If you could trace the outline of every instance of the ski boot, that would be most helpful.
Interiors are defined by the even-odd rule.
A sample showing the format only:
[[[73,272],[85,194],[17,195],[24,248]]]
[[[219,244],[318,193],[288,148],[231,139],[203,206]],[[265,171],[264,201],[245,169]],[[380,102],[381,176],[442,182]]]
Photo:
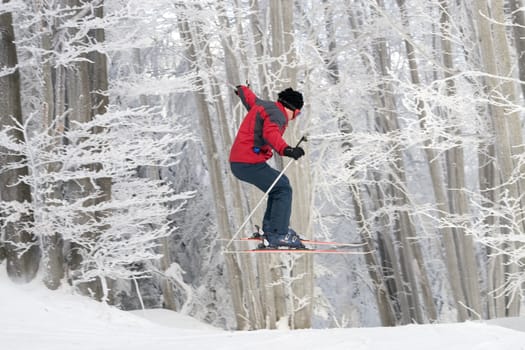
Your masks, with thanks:
[[[303,240],[302,239],[296,232],[296,231],[291,228],[288,229],[288,234],[292,236],[296,236],[299,240]]]
[[[252,234],[250,238],[253,238],[258,239],[262,242],[257,245],[257,249],[264,249],[268,247],[269,245],[268,239],[267,238],[267,234],[262,231],[258,225],[255,225],[256,231]]]
[[[254,232],[250,238],[258,238],[262,240],[264,240],[265,234],[260,228],[257,224],[256,226],[255,224],[256,232]]]
[[[268,243],[266,248],[277,248],[282,247],[296,249],[304,249],[305,247],[301,241],[298,235],[293,230],[289,230],[289,232],[285,234],[275,234],[267,235],[265,241],[264,239],[263,244]]]

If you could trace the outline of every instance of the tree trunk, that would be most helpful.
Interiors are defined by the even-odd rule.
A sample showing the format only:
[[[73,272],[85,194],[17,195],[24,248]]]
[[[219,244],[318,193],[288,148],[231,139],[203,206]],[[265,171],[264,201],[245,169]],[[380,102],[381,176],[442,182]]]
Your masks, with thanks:
[[[65,90],[64,71],[63,67],[58,67],[53,73],[53,68],[51,62],[52,41],[54,33],[50,33],[52,26],[47,22],[45,17],[43,17],[37,24],[37,31],[42,33],[40,45],[42,50],[42,55],[40,59],[43,62],[41,72],[41,76],[42,84],[41,88],[42,102],[41,111],[43,115],[43,127],[51,135],[55,135],[63,131],[63,121],[62,117],[65,110]],[[41,267],[43,275],[43,281],[46,286],[53,290],[58,288],[65,273],[63,250],[63,239],[59,234],[52,232],[47,232],[42,238],[42,247],[43,254]],[[36,208],[35,223],[38,226],[41,222],[40,209],[46,205],[55,205],[51,204],[62,197],[62,183],[59,182],[52,185],[52,189],[44,191],[40,188],[34,188],[35,196],[34,200]],[[50,4],[45,4],[40,0],[34,1],[34,11],[37,13],[43,13]],[[46,170],[49,172],[58,171],[60,164],[53,164],[48,165]],[[54,72],[56,76],[54,84],[53,82],[53,76]]]
[[[82,61],[76,62],[66,67],[57,66],[56,73],[55,104],[56,108],[47,119],[47,124],[51,127],[50,132],[60,132],[63,122],[63,127],[74,128],[79,123],[85,123],[91,121],[95,115],[105,114],[109,101],[106,95],[108,88],[107,63],[105,54],[94,51],[82,56]],[[93,199],[84,199],[83,206],[90,206],[111,200],[111,179],[107,178],[93,180],[89,178],[85,178],[63,184],[55,184],[54,193],[48,194],[44,201],[60,195],[60,188],[64,186],[64,200],[80,200],[96,193],[97,197]],[[47,285],[51,288],[57,288],[61,274],[61,261],[62,241],[60,237],[52,236],[46,245],[49,264],[45,279]],[[77,0],[64,0],[65,5],[77,9],[75,13],[70,13],[70,17],[81,16],[88,16],[98,18],[103,18],[104,1],[93,1],[89,4],[82,3]],[[94,293],[96,298],[111,301],[110,295],[102,295],[106,292],[111,290],[111,281],[104,281],[100,280],[89,283],[82,283],[78,286],[82,292],[86,294]],[[73,244],[69,246],[68,257],[69,267],[73,272],[71,276],[73,283],[78,277],[75,272],[81,266],[82,259],[78,249],[83,249]],[[92,219],[99,221],[109,213],[98,211],[87,214],[79,214],[76,220],[80,225]],[[87,33],[90,42],[101,43],[105,40],[104,29],[94,29]],[[101,170],[103,165],[99,163],[83,165],[93,171]],[[53,101],[53,93],[44,94],[46,98],[45,104],[51,105]],[[106,228],[102,227],[89,234],[94,238],[101,234]],[[45,39],[42,44],[44,49],[48,49],[49,40]],[[75,35],[78,30],[69,27],[69,34]],[[99,133],[105,130],[94,129],[93,133]],[[57,170],[51,165],[49,171]]]
[[[374,284],[374,293],[378,307],[379,317],[383,326],[395,326],[397,323],[396,313],[392,301],[397,297],[391,293],[394,292],[389,286],[391,284],[385,274],[392,274],[392,269],[385,271],[382,267],[385,261],[379,262],[375,254],[366,254],[365,259],[369,276]],[[367,215],[366,206],[363,198],[361,192],[369,193],[372,198],[372,203],[379,203],[377,190],[366,187],[362,192],[356,185],[352,184],[350,187],[355,216],[355,220],[358,226],[360,235],[363,241],[366,242],[365,250],[371,252],[375,251],[376,247],[373,240],[373,230],[369,223],[370,221],[369,215]],[[347,11],[349,14],[349,24],[357,40],[358,33],[358,22],[353,9],[349,7]],[[344,119],[339,121],[339,128],[342,134],[351,134],[352,128],[350,124]],[[369,58],[371,56],[364,53],[360,55],[364,66],[370,71],[372,70],[372,64]],[[334,68],[331,68],[329,74],[335,82],[339,79]],[[342,148],[350,150],[353,146],[348,142],[344,142]],[[354,167],[353,160],[345,166],[350,168]],[[332,50],[335,50],[335,43],[331,43]],[[382,242],[383,238],[382,236],[378,238],[378,242]],[[382,245],[378,244],[381,250]]]
[[[500,172],[501,184],[510,198],[521,202],[521,208],[516,213],[518,223],[524,224],[523,215],[524,215],[521,191],[523,187],[522,180],[515,182],[512,178],[514,167],[513,156],[523,152],[523,144],[521,132],[521,125],[519,119],[519,113],[506,108],[504,104],[516,103],[516,99],[513,84],[507,80],[500,80],[495,77],[499,75],[506,77],[511,76],[511,67],[505,28],[498,24],[494,25],[487,20],[489,12],[486,1],[476,0],[474,4],[474,15],[477,26],[480,48],[484,70],[489,75],[486,79],[489,100],[494,101],[491,105],[491,117],[495,132],[495,144],[496,156]],[[495,22],[504,23],[503,8],[503,0],[494,0],[491,7]],[[507,316],[515,316],[519,314],[520,297],[514,295],[507,304]],[[507,264],[507,273],[517,273],[518,267],[514,264]],[[504,96],[511,101],[502,101],[500,96]],[[511,232],[517,234],[522,234],[523,228],[518,232]]]
[[[428,277],[425,270],[421,249],[418,242],[414,240],[416,236],[415,228],[406,210],[396,210],[395,217],[389,219],[393,237],[399,244],[397,248],[398,259],[393,259],[397,251],[392,242],[385,240],[385,258],[390,259],[397,283],[391,285],[396,291],[401,312],[400,318],[402,323],[417,322],[425,322],[423,310],[427,310],[430,314],[429,318],[435,317],[435,307],[432,300]],[[380,38],[375,41],[372,50],[376,60],[374,68],[367,58],[362,59],[368,70],[385,78],[373,96],[376,104],[383,113],[377,114],[375,125],[379,132],[388,133],[399,130],[393,86],[389,83],[390,59],[385,39]],[[399,208],[410,204],[406,183],[402,152],[401,148],[393,141],[391,147],[396,150],[390,164],[386,165],[389,169],[387,175],[375,173],[374,178],[386,181],[389,185],[381,185],[381,191],[377,191],[380,201],[376,206],[381,206],[381,201]],[[383,12],[384,3],[379,0],[373,5],[378,12]],[[421,295],[426,308],[421,302]],[[384,231],[382,236],[387,235]]]
[[[78,62],[71,68],[67,70],[67,75],[66,86],[68,106],[68,114],[66,123],[66,127],[74,129],[76,124],[89,122],[92,118],[91,110],[92,104],[90,92],[90,86],[89,67],[87,62]],[[73,243],[70,247],[69,252],[69,267],[72,272],[72,278],[74,283],[84,295],[92,295],[99,300],[106,296],[101,295],[103,292],[101,282],[83,283],[78,284],[74,281],[81,277],[76,274],[81,270],[82,256],[79,249],[85,249]],[[96,188],[89,177],[70,181],[65,186],[65,199],[72,201],[79,200],[87,198],[95,192]],[[75,218],[76,224],[82,225],[93,219],[94,213],[80,213]],[[85,199],[82,206],[88,206],[94,204],[92,200]],[[89,232],[90,237],[94,238],[101,232]]]
[[[382,326],[395,326],[397,323],[395,311],[391,301],[394,297],[390,292],[382,269],[380,263],[377,259],[375,254],[370,253],[365,255],[365,259],[368,272],[374,286],[374,293],[377,303],[378,311]],[[351,185],[352,199],[356,220],[362,240],[366,243],[364,250],[370,252],[375,251],[375,245],[372,238],[373,234],[371,228],[367,223],[369,222],[363,200],[360,191],[356,185]],[[348,164],[350,168],[354,164]]]
[[[275,84],[277,91],[290,86],[296,89],[302,90],[296,86],[297,80],[297,71],[295,63],[295,54],[293,28],[293,1],[287,1],[271,0],[270,5],[272,24],[272,54],[274,58],[280,57],[279,62],[286,62],[283,68],[279,63],[275,62],[272,67],[273,72],[277,78]],[[293,269],[290,273],[290,277],[305,276],[293,283],[287,297],[293,297],[293,302],[289,303],[288,312],[291,318],[290,325],[293,329],[306,328],[311,328],[312,309],[313,303],[309,302],[300,308],[295,301],[305,299],[313,300],[313,256],[305,255],[296,259],[293,265]],[[312,200],[309,163],[304,159],[297,162],[290,167],[287,174],[293,189],[292,215],[290,224],[301,236],[310,238],[312,225],[310,212]],[[303,135],[303,129],[308,123],[307,117],[309,113],[303,113],[300,117],[290,123],[285,136],[287,143],[294,146]],[[303,91],[306,103],[309,101],[307,92]],[[307,144],[302,144],[301,146],[308,152]]]
[[[467,235],[462,227],[456,227],[456,243],[457,241],[459,263],[465,268],[461,270],[467,305],[471,318],[479,318],[483,313],[481,303],[481,298],[479,282],[480,275],[477,266],[476,253],[476,249],[471,235]],[[464,216],[469,214],[467,199],[465,195],[466,186],[465,183],[465,169],[463,149],[461,145],[458,145],[446,152],[447,158],[447,167],[449,194],[449,202],[450,212],[454,215]],[[442,60],[446,69],[444,74],[447,79],[447,95],[452,96],[456,91],[452,73],[454,70],[452,45],[448,29],[451,25],[449,15],[448,5],[446,0],[440,0],[440,7],[441,40]],[[461,130],[451,129],[448,132],[452,134],[459,134]],[[456,124],[453,120],[452,125]],[[449,115],[448,118],[454,118]]]
[[[88,55],[91,61],[88,66],[88,70],[90,78],[89,83],[90,90],[91,112],[91,119],[98,115],[106,114],[109,103],[108,89],[109,85],[108,78],[108,64],[106,54],[96,51],[91,51]],[[99,195],[91,204],[96,205],[105,202],[111,201],[112,191],[112,178],[97,178],[94,182]],[[88,35],[93,42],[101,44],[105,42],[105,29],[99,28],[91,31]],[[93,1],[97,5],[93,7],[93,16],[100,19],[104,19],[104,0]],[[92,214],[97,222],[100,222],[111,213],[105,211],[97,211]],[[109,301],[113,301],[113,281],[109,280],[105,281],[101,281],[109,286]],[[99,171],[103,169],[103,164],[99,163],[95,163],[90,166],[93,170]],[[92,132],[97,133],[103,133],[105,130],[97,128]],[[108,228],[106,227],[100,227],[100,233]]]
[[[245,254],[239,257],[243,272],[243,294],[246,300],[245,302],[251,328],[259,329],[265,327],[266,323],[261,298],[260,290],[257,286],[257,276],[253,272],[254,267],[251,258]],[[233,143],[232,136],[228,127],[229,124],[224,101],[221,92],[219,82],[215,76],[209,75],[211,95],[216,96],[214,102],[219,126],[219,138],[222,142],[221,149],[227,150]],[[228,171],[227,180],[227,186],[230,190],[233,202],[228,206],[231,208],[238,208],[241,210],[235,210],[236,227],[240,226],[243,222],[242,207],[234,204],[238,203],[242,203],[241,188],[240,182]],[[223,48],[225,53],[226,69],[227,76],[239,81],[238,71],[233,67],[238,67],[237,60],[233,52],[229,49],[232,43],[226,43],[223,37]],[[208,45],[204,47],[200,49],[203,54],[205,64],[208,71],[213,70],[212,54]],[[221,164],[228,164],[228,152],[222,152]],[[225,10],[219,5],[219,13]],[[222,22],[227,25],[228,21],[225,18]],[[227,86],[228,92],[232,91],[230,86]]]
[[[263,32],[262,24],[260,20],[259,12],[259,8],[258,4],[259,0],[251,0],[250,17],[250,22],[253,34],[253,40],[255,48],[255,53],[257,57],[264,57],[269,55],[269,50]],[[269,100],[270,96],[269,69],[265,63],[260,63],[256,66],[258,67],[257,73],[262,91],[262,97]]]
[[[509,100],[504,107],[504,113],[508,126],[510,141],[511,161],[513,161],[513,172],[517,171],[520,175],[525,172],[525,167],[517,168],[517,162],[516,158],[525,153],[525,146],[523,141],[521,117],[519,112],[515,110],[514,106],[521,104],[515,89],[515,83],[507,79],[503,79],[500,83],[502,97],[503,95]],[[505,78],[513,78],[514,63],[511,63],[511,56],[505,27],[501,25],[493,25],[493,34],[497,55],[498,71],[499,75]],[[523,234],[525,231],[525,199],[522,194],[525,190],[525,179],[519,177],[511,179],[517,183],[514,185],[516,193],[514,197],[520,205],[516,217],[518,229],[517,234]],[[491,5],[494,18],[496,23],[505,23],[506,17],[504,10],[505,4],[503,0],[493,0]],[[509,295],[507,300],[508,310],[508,317],[519,316],[520,312],[521,297],[518,295]],[[516,264],[508,264],[510,273],[517,273],[524,271]],[[518,243],[514,249],[520,249]]]
[[[23,124],[20,97],[20,81],[16,51],[14,33],[11,13],[0,13],[0,69],[13,69],[12,73],[0,77],[0,108],[2,112],[0,122],[0,129],[16,126],[16,123]],[[34,238],[26,229],[33,224],[33,214],[25,213],[15,222],[7,222],[3,232],[0,232],[0,237],[4,238],[2,242],[5,256],[7,260],[7,270],[9,277],[15,280],[26,281],[33,279],[38,268],[39,250]],[[29,185],[19,182],[21,176],[28,176],[28,170],[26,166],[15,169],[7,170],[0,173],[0,200],[10,202],[31,203],[31,193]],[[0,164],[6,164],[17,163],[23,160],[22,156],[0,152]],[[24,135],[19,131],[13,130],[9,132],[11,137],[20,143],[24,143]],[[32,245],[29,249],[20,251],[15,245],[20,243]]]
[[[516,50],[518,62],[520,85],[522,92],[522,97],[525,98],[525,12],[523,9],[525,5],[522,0],[509,0],[510,8],[512,14],[514,39]]]
[[[203,79],[198,77],[196,84],[198,89],[195,95],[198,117],[203,141],[210,179],[214,195],[214,204],[217,221],[217,225],[220,236],[226,239],[232,239],[231,227],[228,212],[226,206],[226,198],[224,186],[222,180],[222,172],[219,160],[216,156],[218,153],[217,145],[213,133],[212,118],[207,104]],[[249,323],[249,315],[247,315],[243,300],[243,282],[242,273],[234,255],[230,254],[224,255],[228,273],[232,295],[232,300],[238,329],[249,329],[251,325]],[[192,36],[192,29],[186,18],[179,20],[179,30],[182,36],[188,45],[187,53],[188,59],[192,62],[194,66],[199,67],[195,37]]]
[[[488,319],[506,317],[506,312],[505,297],[494,295],[491,293],[505,284],[505,262],[503,256],[494,251],[487,246],[487,257],[488,261],[487,276],[487,315]],[[489,144],[478,151],[479,177],[480,194],[485,199],[487,203],[497,203],[499,195],[498,186],[498,172],[495,160],[496,156],[495,151],[495,145]],[[489,216],[484,220],[484,224],[491,229],[490,235],[496,235],[500,232],[497,228],[500,224],[496,216]],[[491,204],[482,204],[487,208]]]

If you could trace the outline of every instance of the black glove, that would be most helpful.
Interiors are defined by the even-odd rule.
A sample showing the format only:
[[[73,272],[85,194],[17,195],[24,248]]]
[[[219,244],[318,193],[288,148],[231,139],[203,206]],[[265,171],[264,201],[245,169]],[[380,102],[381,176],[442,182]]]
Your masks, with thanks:
[[[234,90],[234,92],[238,97],[239,95],[239,89],[244,85],[237,85]],[[249,88],[250,88],[250,83],[249,85],[248,81],[246,81],[246,85],[245,86]]]
[[[299,147],[292,147],[288,146],[284,149],[283,154],[285,156],[290,157],[296,160],[305,155],[303,148]]]
[[[234,93],[238,96],[239,96],[239,92],[238,92],[241,87],[241,85],[237,85],[235,89],[234,88]]]

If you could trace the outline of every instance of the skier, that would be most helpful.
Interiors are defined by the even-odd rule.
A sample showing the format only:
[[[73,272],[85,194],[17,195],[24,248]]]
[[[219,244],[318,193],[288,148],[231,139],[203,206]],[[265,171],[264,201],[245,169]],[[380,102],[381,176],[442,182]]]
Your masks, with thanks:
[[[240,180],[254,185],[266,193],[280,173],[266,163],[273,155],[272,149],[282,156],[290,157],[296,160],[306,154],[301,147],[290,147],[282,137],[289,120],[293,120],[299,115],[304,103],[302,94],[290,88],[281,91],[276,102],[259,99],[249,87],[244,85],[239,85],[235,91],[248,111],[241,124],[231,149],[229,158],[232,173]],[[288,179],[284,174],[277,182],[268,194],[267,205],[262,223],[265,245],[271,248],[282,247],[305,248],[298,236],[289,226],[292,201],[292,189]]]

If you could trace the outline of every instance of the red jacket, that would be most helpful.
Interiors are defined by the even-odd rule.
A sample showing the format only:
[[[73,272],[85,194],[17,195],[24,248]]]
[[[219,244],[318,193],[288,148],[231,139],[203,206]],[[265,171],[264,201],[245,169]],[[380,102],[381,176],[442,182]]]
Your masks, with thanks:
[[[246,86],[238,86],[238,94],[242,102],[248,111],[240,126],[230,152],[230,162],[252,163],[251,164],[266,162],[273,154],[272,149],[282,156],[284,149],[289,145],[283,140],[282,136],[286,129],[288,122],[288,118],[283,105],[279,102],[261,100]]]

